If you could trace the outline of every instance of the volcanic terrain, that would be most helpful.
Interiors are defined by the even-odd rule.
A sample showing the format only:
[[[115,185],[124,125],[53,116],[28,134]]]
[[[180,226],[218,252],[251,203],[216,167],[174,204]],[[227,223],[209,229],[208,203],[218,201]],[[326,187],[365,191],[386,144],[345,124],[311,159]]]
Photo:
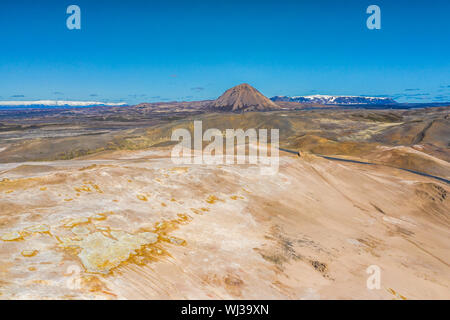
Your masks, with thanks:
[[[248,85],[241,85],[229,90],[216,101],[148,103],[127,107],[97,107],[81,109],[52,109],[0,110],[0,299],[449,299],[450,277],[450,204],[449,200],[450,158],[449,107],[392,110],[386,109],[373,110],[322,106],[306,108],[295,102],[277,105]],[[202,120],[203,129],[280,129],[280,166],[277,175],[260,175],[261,164],[174,164],[171,158],[173,129],[184,128],[192,132],[194,120]],[[380,290],[367,288],[369,266],[378,266],[381,272]]]

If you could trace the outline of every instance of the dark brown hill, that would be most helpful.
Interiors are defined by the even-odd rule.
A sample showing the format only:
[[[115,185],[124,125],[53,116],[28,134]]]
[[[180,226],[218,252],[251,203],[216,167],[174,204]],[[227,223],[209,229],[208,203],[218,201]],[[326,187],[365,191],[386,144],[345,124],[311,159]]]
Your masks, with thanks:
[[[241,84],[228,90],[221,96],[211,104],[211,108],[220,111],[228,111],[239,112],[256,111],[279,110],[280,108],[279,106],[266,97],[253,87],[248,84]]]

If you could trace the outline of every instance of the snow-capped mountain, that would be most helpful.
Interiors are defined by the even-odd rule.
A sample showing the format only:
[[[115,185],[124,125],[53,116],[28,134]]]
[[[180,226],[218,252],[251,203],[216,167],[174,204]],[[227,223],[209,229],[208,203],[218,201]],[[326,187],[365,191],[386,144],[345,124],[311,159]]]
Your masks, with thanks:
[[[276,96],[271,98],[272,101],[284,101],[304,103],[320,104],[331,105],[348,105],[369,104],[373,105],[382,104],[396,104],[397,102],[391,98],[383,97],[377,97],[355,96],[342,96],[320,95],[311,95],[307,96]]]
[[[59,107],[75,107],[96,106],[118,106],[127,105],[124,103],[110,103],[94,101],[75,101],[53,100],[37,100],[35,101],[0,101],[0,106],[12,106],[10,107],[19,106],[36,106]]]

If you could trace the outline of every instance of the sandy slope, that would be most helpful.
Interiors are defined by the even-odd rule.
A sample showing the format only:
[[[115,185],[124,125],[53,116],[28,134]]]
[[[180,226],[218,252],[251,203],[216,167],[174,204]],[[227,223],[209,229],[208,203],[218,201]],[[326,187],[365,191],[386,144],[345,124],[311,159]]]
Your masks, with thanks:
[[[334,162],[314,157],[300,158],[283,154],[279,173],[274,176],[262,176],[257,166],[240,165],[202,166],[196,165],[176,166],[170,161],[168,149],[148,152],[120,152],[84,160],[5,164],[0,166],[0,299],[33,298],[164,299],[168,298],[195,299],[211,298],[274,299],[353,299],[357,298],[378,299],[450,299],[449,186],[434,180],[391,168]],[[381,290],[368,290],[366,268],[374,264],[381,268]]]

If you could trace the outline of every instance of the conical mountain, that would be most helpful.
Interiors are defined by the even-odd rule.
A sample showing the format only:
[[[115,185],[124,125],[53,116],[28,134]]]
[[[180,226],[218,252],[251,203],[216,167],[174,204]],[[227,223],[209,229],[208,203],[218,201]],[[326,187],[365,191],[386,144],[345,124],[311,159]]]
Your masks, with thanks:
[[[237,112],[256,111],[278,110],[280,107],[266,97],[253,87],[248,84],[244,83],[227,90],[226,92],[211,104],[211,108],[220,111],[233,111]]]

